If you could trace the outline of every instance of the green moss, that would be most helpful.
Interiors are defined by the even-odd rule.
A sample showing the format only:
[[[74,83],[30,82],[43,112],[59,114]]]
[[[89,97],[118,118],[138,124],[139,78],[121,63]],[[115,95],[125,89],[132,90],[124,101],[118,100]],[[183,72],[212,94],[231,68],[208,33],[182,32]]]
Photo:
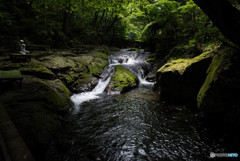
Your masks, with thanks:
[[[48,68],[55,72],[56,73],[62,71],[62,70],[66,70],[77,67],[77,65],[74,61],[74,60],[64,57],[60,56],[50,56],[42,58],[42,64],[43,64]]]
[[[82,73],[80,74],[82,79],[89,79],[91,76],[91,74],[87,73],[83,72],[85,73]]]
[[[229,68],[229,67],[231,64],[230,58],[231,56],[230,52],[224,50],[220,52],[215,56],[214,57],[209,67],[207,72],[208,74],[204,83],[199,92],[197,97],[198,107],[200,107],[203,102],[203,101],[205,97],[206,93],[210,87],[212,82],[215,82],[218,78],[219,73],[225,69]]]
[[[74,80],[72,76],[70,75],[66,75],[65,78],[67,84],[69,84],[73,82]]]
[[[103,58],[104,59],[108,59],[108,55],[106,53],[102,53],[98,52],[94,54],[94,57]]]
[[[59,87],[59,92],[62,92],[66,98],[69,98],[71,93],[70,92],[68,88],[63,84],[59,83],[61,84]],[[69,100],[66,101],[69,102]]]
[[[88,65],[88,68],[91,74],[95,74],[99,75],[101,74],[103,69],[109,64],[107,60],[105,59],[100,58],[96,58],[91,62],[92,63]]]
[[[146,61],[149,63],[151,63],[155,61],[155,58],[148,58]]]
[[[52,72],[46,68],[47,67],[39,63],[35,62],[30,62],[32,63],[25,64],[27,65],[21,68],[22,71],[31,71],[36,72],[47,73],[52,74]]]
[[[97,66],[93,65],[89,65],[88,68],[90,72],[90,74],[98,74],[96,75],[101,74],[102,70]]]
[[[22,76],[19,70],[12,70],[10,71],[0,71],[0,77],[1,79],[5,79],[8,78],[6,79],[17,78],[22,78]]]
[[[28,75],[32,75],[39,78],[48,79],[55,79],[56,77],[52,71],[47,68],[47,67],[40,63],[40,62],[32,60],[34,61],[31,62],[26,64],[22,67],[19,70],[24,74]]]
[[[78,57],[77,60],[83,65],[87,65],[91,63],[93,61],[94,57],[90,56],[80,56],[82,57]]]
[[[167,63],[158,70],[157,72],[161,72],[162,73],[172,71],[174,72],[175,71],[179,73],[181,76],[185,71],[185,70],[193,64],[202,60],[208,58],[212,56],[213,51],[211,50],[212,51],[207,51],[198,56],[195,57],[191,59],[181,59],[173,60],[168,63]]]
[[[116,70],[113,76],[112,75],[112,79],[114,82],[114,87],[124,88],[136,85],[136,80],[137,80],[136,76],[132,74],[129,70],[119,65],[117,65],[115,70]]]
[[[40,83],[39,85],[41,90],[39,90],[38,94],[43,100],[51,105],[55,109],[51,109],[51,110],[56,111],[64,111],[68,109],[68,108],[71,104],[70,96],[70,92],[63,83],[59,80],[58,79],[54,80],[43,80],[35,78],[31,78],[34,80],[39,83]]]

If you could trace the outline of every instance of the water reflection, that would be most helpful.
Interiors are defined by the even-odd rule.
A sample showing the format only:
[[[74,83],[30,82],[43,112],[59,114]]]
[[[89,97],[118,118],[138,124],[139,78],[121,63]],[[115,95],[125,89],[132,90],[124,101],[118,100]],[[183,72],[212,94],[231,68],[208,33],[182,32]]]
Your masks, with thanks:
[[[209,129],[203,126],[199,120],[199,116],[187,110],[183,110],[180,108],[170,108],[166,105],[158,102],[158,95],[147,88],[142,87],[135,89],[128,93],[120,95],[109,96],[103,95],[104,99],[98,99],[83,103],[78,114],[68,116],[61,131],[56,136],[49,149],[47,157],[47,161],[87,161],[91,160],[128,161],[133,161],[178,160],[210,160],[210,152],[222,152],[227,151],[227,147],[225,147],[224,142],[221,138],[217,138],[209,132]]]

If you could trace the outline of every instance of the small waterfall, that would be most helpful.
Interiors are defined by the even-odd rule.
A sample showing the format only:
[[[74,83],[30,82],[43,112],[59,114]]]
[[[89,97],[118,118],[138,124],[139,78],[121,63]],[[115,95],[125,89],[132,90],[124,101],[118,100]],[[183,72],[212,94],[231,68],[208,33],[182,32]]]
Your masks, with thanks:
[[[109,66],[105,67],[101,75],[100,74],[100,79],[98,83],[95,88],[91,91],[89,92],[85,92],[78,94],[74,94],[71,98],[71,99],[74,103],[76,110],[79,109],[79,105],[83,103],[84,102],[94,99],[99,98],[99,95],[102,94],[109,83],[113,74],[114,74],[116,64],[117,65],[121,65],[128,69],[138,78],[140,85],[153,85],[153,83],[151,82],[146,81],[146,77],[149,72],[151,68],[150,64],[149,64],[145,61],[148,56],[149,52],[144,52],[144,50],[134,51],[130,51],[127,49],[122,49],[118,52],[113,52],[109,57]]]
[[[144,50],[134,51],[130,51],[127,49],[123,49],[118,52],[112,54],[109,59],[113,66],[114,65],[121,65],[128,69],[129,70],[138,78],[140,85],[151,85],[155,84],[152,82],[148,82],[146,79],[147,75],[151,69],[151,65],[150,64],[146,62],[146,60],[149,54],[149,52],[144,52]]]
[[[78,94],[73,94],[75,95],[71,96],[71,99],[74,103],[76,109],[80,108],[78,107],[81,103],[94,99],[99,98],[99,96],[98,95],[104,92],[105,89],[109,83],[114,72],[114,67],[109,65],[110,66],[105,67],[105,70],[104,68],[103,72],[100,77],[102,77],[101,78],[95,88],[90,92],[85,92]]]

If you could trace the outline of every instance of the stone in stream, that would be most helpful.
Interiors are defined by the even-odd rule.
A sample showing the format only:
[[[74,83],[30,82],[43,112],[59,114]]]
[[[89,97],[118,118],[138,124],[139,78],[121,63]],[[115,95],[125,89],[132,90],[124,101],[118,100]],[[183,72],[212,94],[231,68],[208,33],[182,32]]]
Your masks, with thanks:
[[[114,73],[110,82],[106,89],[108,94],[113,93],[122,93],[127,91],[132,88],[137,87],[138,82],[137,77],[133,74],[127,69],[120,65],[117,65],[115,68],[115,73]]]
[[[165,101],[176,103],[181,103],[186,104],[184,103],[196,104],[196,100],[197,94],[203,83],[206,77],[206,72],[209,65],[211,63],[212,57],[211,55],[213,51],[211,50],[212,51],[207,51],[198,56],[191,59],[180,59],[174,60],[168,63],[167,63],[158,70],[156,76],[156,81],[155,88],[161,89],[160,90],[161,99]]]

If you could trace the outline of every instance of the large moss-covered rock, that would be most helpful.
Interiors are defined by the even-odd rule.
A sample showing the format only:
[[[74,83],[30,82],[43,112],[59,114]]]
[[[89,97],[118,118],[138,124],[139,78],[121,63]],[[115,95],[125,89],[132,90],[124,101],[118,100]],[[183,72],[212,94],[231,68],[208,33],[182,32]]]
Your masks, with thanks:
[[[99,58],[95,58],[88,66],[88,68],[91,74],[99,76],[100,74],[101,76],[102,71],[104,68],[105,67],[108,65],[108,61],[105,59]]]
[[[22,87],[20,88],[14,84],[7,82],[5,84],[1,89],[0,98],[0,102],[3,103],[17,128],[20,133],[35,156],[38,154],[43,154],[46,149],[50,143],[56,132],[60,127],[60,122],[63,114],[67,112],[72,105],[70,98],[70,92],[65,86],[59,79],[51,80],[45,80],[30,76],[24,76]],[[36,156],[40,158],[42,156]]]
[[[0,102],[4,104],[17,128],[37,159],[42,160],[42,155],[47,148],[50,142],[58,129],[59,129],[63,114],[67,113],[72,104],[70,97],[70,89],[75,92],[88,91],[94,88],[97,83],[98,78],[105,66],[108,66],[107,54],[98,52],[88,54],[88,55],[76,55],[66,52],[61,52],[51,53],[51,54],[43,52],[35,55],[31,62],[23,63],[12,63],[5,57],[1,59],[0,66],[0,70],[12,70],[17,69],[21,71],[24,77],[23,84],[21,88],[13,82],[2,82],[0,85]]]
[[[108,86],[107,88],[107,92],[109,93],[114,92],[120,93],[125,92],[128,90],[137,86],[137,77],[134,75],[127,69],[120,65],[119,65],[115,67],[115,72],[112,77],[111,81]]]
[[[77,67],[76,66],[76,65],[73,61],[73,60],[67,58],[62,56],[58,56],[53,55],[49,56],[48,56],[41,59],[43,64],[48,68],[54,72],[56,73],[57,72],[68,70],[71,68]]]
[[[198,56],[191,59],[178,59],[167,63],[163,66],[157,71],[155,87],[160,89],[160,91],[161,99],[167,101],[177,103],[189,103],[196,99],[197,94],[202,85],[204,81],[206,76],[206,72],[209,65],[211,63],[213,51],[211,50],[205,52]]]
[[[38,61],[34,59],[31,62],[27,63],[26,63],[19,68],[19,70],[20,70],[22,74],[35,76],[36,77],[44,79],[52,79],[50,80],[56,79],[56,75],[50,70],[48,68]]]
[[[107,58],[107,54],[103,53],[99,54],[93,54],[84,56],[74,57],[68,57],[71,59],[77,64],[77,66],[73,68],[66,73],[66,74],[71,77],[64,77],[67,78],[72,78],[72,81],[68,86],[70,85],[70,89],[75,92],[80,92],[89,91],[93,89],[96,85],[98,81],[97,80],[101,74],[104,68],[109,64]]]
[[[223,120],[230,120],[236,124],[240,125],[240,99],[239,101],[240,95],[239,93],[240,89],[240,73],[239,68],[240,70],[240,63],[239,65],[240,59],[239,52],[233,51],[233,49],[229,49],[225,48],[220,50],[214,57],[212,62],[208,70],[208,74],[205,81],[198,94],[197,99],[199,109],[203,111],[207,114],[212,114],[220,116]]]
[[[59,55],[52,55],[39,58],[40,61],[49,69],[73,92],[80,92],[89,91],[93,89],[93,88],[97,83],[97,79],[100,75],[101,74],[103,69],[108,65],[107,54],[105,53],[93,52],[95,53],[90,53],[86,55],[76,56],[71,55],[73,54],[65,54],[64,56],[57,54]]]

